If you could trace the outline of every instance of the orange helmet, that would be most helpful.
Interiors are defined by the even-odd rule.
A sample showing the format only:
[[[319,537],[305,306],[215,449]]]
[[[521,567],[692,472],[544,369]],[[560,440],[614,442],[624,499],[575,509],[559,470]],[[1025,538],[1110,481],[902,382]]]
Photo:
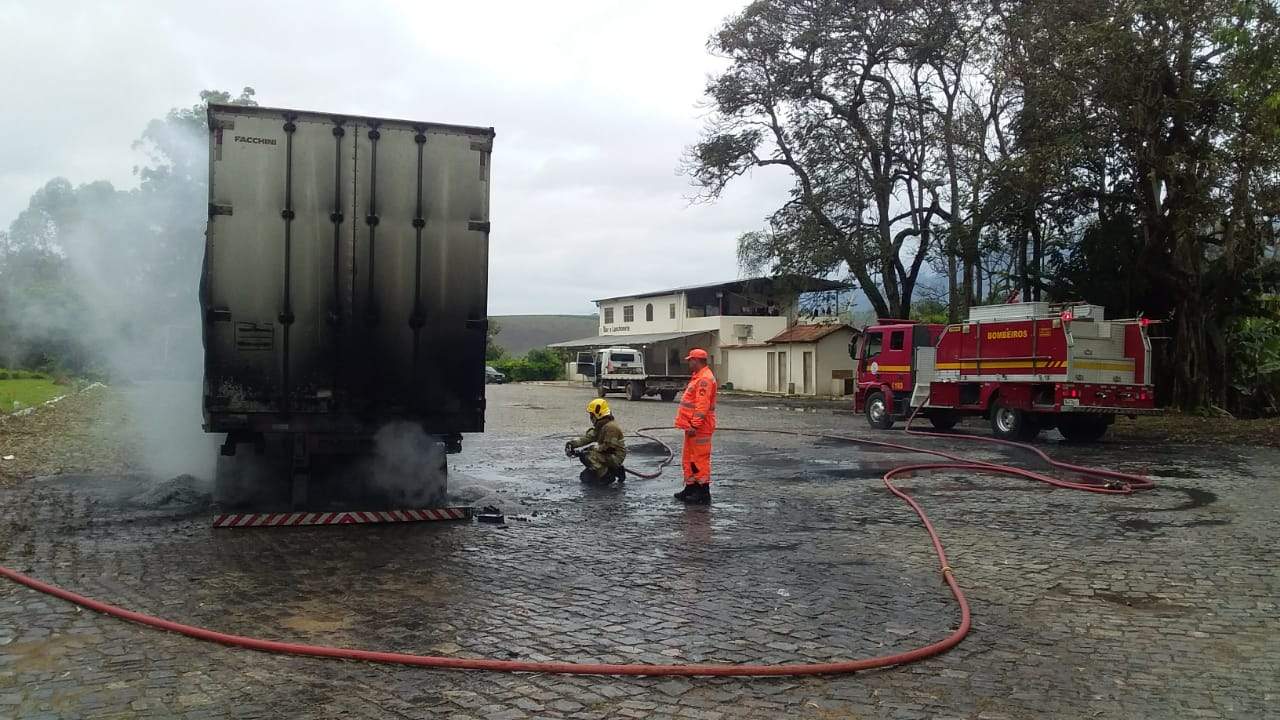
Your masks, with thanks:
[[[708,353],[704,350],[699,348],[691,349],[685,359],[686,360],[696,359],[706,361],[708,360]]]

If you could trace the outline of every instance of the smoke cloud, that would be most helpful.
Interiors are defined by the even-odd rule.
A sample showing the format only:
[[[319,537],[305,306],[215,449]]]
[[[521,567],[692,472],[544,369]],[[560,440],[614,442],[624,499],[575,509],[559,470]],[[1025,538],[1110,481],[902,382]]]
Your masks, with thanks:
[[[212,478],[218,439],[203,432],[201,425],[202,349],[198,292],[206,210],[207,135],[194,110],[175,113],[148,128],[140,145],[155,163],[139,171],[140,187],[121,191],[104,181],[75,186],[62,178],[52,180],[33,196],[29,206],[0,238],[0,366],[11,365],[104,379],[127,400],[131,424],[110,429],[142,450],[145,469],[161,479],[183,474]]]
[[[375,453],[370,466],[370,483],[377,494],[385,497],[392,507],[410,508],[443,506],[446,502],[447,468],[447,457],[443,443],[425,433],[420,426],[409,422],[395,422],[382,427],[374,436]]]

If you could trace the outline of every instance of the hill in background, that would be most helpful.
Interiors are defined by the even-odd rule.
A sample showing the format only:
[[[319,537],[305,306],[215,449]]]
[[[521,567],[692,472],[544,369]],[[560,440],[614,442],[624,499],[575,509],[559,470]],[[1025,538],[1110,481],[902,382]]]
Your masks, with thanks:
[[[598,333],[598,315],[510,315],[506,316],[490,316],[490,320],[497,323],[500,329],[493,341],[511,356],[522,356],[530,350],[543,348],[552,343],[594,336]]]

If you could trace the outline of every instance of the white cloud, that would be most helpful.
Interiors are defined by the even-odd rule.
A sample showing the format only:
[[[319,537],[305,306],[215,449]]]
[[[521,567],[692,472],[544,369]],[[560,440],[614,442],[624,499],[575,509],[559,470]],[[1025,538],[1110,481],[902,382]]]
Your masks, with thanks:
[[[625,2],[542,2],[268,3],[224,2],[215,4],[18,2],[0,0],[0,95],[7,100],[0,127],[0,226],[6,226],[45,180],[62,175],[77,183],[106,178],[121,187],[133,185],[132,167],[141,160],[130,147],[148,121],[175,106],[192,105],[200,89],[256,87],[259,101],[269,105],[493,126],[497,129],[493,176],[490,306],[492,313],[589,312],[593,296],[736,277],[735,239],[743,231],[756,229],[784,197],[789,180],[777,172],[742,181],[718,204],[688,207],[689,184],[675,170],[683,147],[698,137],[702,85],[720,63],[705,53],[706,37],[745,0]]]

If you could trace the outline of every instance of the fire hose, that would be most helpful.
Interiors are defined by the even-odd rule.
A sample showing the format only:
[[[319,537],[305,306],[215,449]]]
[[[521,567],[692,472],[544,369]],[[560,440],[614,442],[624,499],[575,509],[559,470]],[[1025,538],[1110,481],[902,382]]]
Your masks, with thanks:
[[[1050,466],[1078,475],[1076,480],[1064,480],[1025,469],[966,458],[942,451],[837,434],[743,428],[719,428],[717,432],[772,434],[833,440],[936,457],[946,461],[900,466],[887,471],[881,479],[888,490],[911,508],[921,521],[934,549],[943,583],[947,585],[960,610],[960,625],[945,638],[909,651],[862,659],[832,662],[766,665],[738,664],[605,664],[562,662],[539,662],[421,655],[293,643],[229,634],[159,618],[102,602],[38,580],[0,565],[0,575],[27,587],[113,617],[209,642],[272,653],[449,669],[589,675],[684,676],[793,676],[847,673],[912,663],[946,652],[960,642],[970,630],[971,618],[969,604],[956,579],[936,530],[920,505],[892,482],[895,477],[936,470],[960,470],[1019,477],[1067,489],[1106,494],[1126,494],[1154,488],[1154,483],[1146,477],[1109,470],[1084,467],[1054,460],[1039,449],[1022,443],[969,435],[911,430],[914,413],[906,425],[908,435],[981,441],[1032,451]],[[667,428],[643,428],[635,433],[664,447],[667,455],[654,474],[630,473],[643,478],[656,478],[675,456],[669,444],[644,433]]]

